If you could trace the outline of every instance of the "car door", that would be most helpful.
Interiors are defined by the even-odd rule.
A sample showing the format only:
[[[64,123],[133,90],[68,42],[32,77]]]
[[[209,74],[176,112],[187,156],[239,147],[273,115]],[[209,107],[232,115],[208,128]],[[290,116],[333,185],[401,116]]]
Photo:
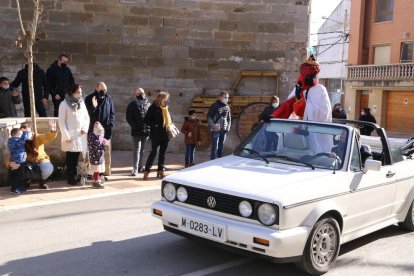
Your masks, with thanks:
[[[394,207],[392,213],[395,214],[400,212],[406,202],[408,195],[414,186],[414,174],[413,170],[414,166],[414,159],[404,159],[402,154],[399,148],[395,148],[391,151],[397,154],[393,154],[394,167],[396,171],[397,178],[396,187],[396,193],[394,203]],[[412,202],[408,202],[409,205]]]
[[[389,165],[381,166],[380,171],[375,171],[371,170],[364,172],[362,168],[360,153],[360,146],[355,136],[351,153],[351,158],[349,174],[349,181],[350,199],[347,217],[347,231],[351,232],[362,227],[367,227],[383,220],[392,214],[393,206],[396,190],[396,174],[393,165]]]

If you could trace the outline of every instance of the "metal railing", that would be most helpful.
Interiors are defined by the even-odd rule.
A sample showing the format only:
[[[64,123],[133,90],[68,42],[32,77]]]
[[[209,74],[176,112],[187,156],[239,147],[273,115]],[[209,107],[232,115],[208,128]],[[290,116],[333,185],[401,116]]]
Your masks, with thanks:
[[[398,64],[374,65],[367,65],[347,66],[348,75],[346,80],[395,80],[414,79],[414,63],[400,63]]]

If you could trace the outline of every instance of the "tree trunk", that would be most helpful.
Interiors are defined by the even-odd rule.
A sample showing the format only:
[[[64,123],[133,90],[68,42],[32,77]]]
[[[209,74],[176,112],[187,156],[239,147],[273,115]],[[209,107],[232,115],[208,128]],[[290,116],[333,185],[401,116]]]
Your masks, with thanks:
[[[28,79],[29,89],[30,103],[30,107],[32,126],[31,125],[33,133],[37,133],[36,113],[35,104],[34,81],[33,83],[34,74],[33,57],[33,53],[32,44],[28,43],[26,51],[28,64]]]

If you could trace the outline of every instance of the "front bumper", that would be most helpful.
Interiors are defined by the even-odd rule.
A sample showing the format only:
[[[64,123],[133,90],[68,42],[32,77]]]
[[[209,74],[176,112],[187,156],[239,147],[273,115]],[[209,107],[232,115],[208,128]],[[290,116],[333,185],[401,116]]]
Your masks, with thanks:
[[[263,257],[269,257],[278,262],[288,262],[298,260],[302,255],[311,227],[303,226],[281,231],[270,227],[243,222],[217,216],[170,203],[164,200],[160,200],[152,204],[152,213],[154,217],[161,219],[166,230],[185,236],[193,236],[237,249],[261,255]],[[224,228],[224,237],[219,239],[201,234],[181,227],[183,217],[189,217]],[[254,242],[254,238],[264,239],[270,241],[268,246],[260,244]],[[154,209],[162,212],[162,216],[155,214]]]

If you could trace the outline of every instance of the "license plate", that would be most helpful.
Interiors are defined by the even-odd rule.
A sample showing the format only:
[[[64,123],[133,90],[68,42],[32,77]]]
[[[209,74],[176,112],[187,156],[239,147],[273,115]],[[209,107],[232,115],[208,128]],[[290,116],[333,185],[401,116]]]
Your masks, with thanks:
[[[222,241],[225,241],[225,227],[223,226],[204,221],[201,220],[188,217],[182,217],[181,221],[180,226],[179,228],[184,231],[192,233],[198,236],[202,236],[207,237],[211,239]]]

